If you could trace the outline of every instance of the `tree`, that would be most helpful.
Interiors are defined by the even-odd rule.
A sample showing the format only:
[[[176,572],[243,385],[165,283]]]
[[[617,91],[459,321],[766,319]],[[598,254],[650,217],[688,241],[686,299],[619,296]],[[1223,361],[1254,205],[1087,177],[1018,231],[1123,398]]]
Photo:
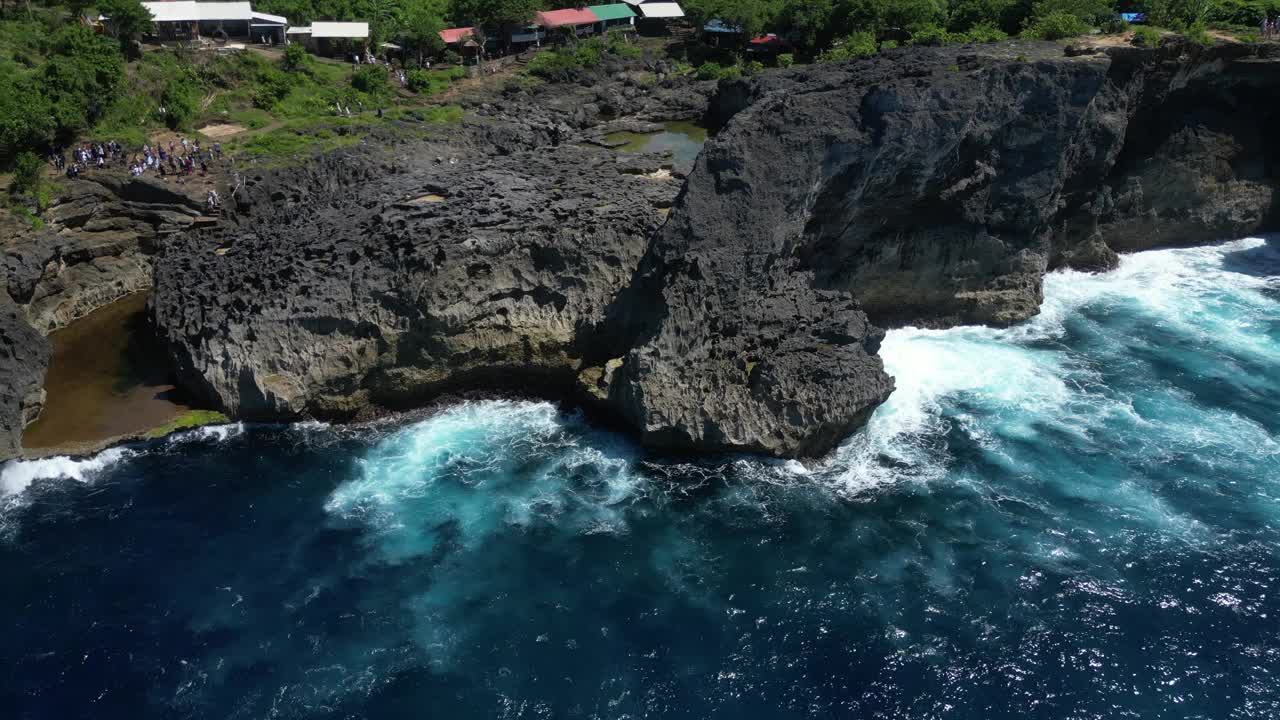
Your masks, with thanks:
[[[22,152],[15,158],[13,177],[9,189],[12,194],[30,194],[34,196],[38,191],[43,181],[44,164],[38,156],[31,152]]]
[[[833,25],[835,6],[833,0],[788,0],[779,16],[782,28],[790,41],[795,45],[806,48],[828,47],[836,34]]]
[[[0,166],[4,165],[6,159],[12,158],[21,150],[29,148],[43,148],[52,142],[57,128],[49,98],[42,92],[40,79],[28,74],[16,74],[0,73]]]
[[[533,20],[535,13],[544,8],[543,0],[449,0],[448,10],[449,16],[456,24],[463,25],[469,24],[475,27],[477,32],[476,42],[483,48],[483,39],[479,35],[481,29],[487,27],[498,29],[504,46],[508,43],[511,29],[524,26]]]
[[[425,56],[438,54],[444,50],[445,45],[438,32],[445,28],[440,3],[429,0],[408,0],[404,8],[400,29],[400,36],[407,48],[416,54],[418,65],[422,67]]]
[[[150,12],[141,4],[140,0],[98,0],[96,4],[103,15],[107,18],[106,26],[110,35],[118,40],[127,56],[133,56],[134,41],[140,36],[153,30],[153,21]]]
[[[53,53],[40,69],[43,93],[49,100],[55,124],[61,134],[70,134],[85,128],[96,120],[114,97],[114,92],[123,79],[124,65],[117,43],[109,39],[95,34],[90,28],[78,24],[64,27],[55,34],[51,43]]]

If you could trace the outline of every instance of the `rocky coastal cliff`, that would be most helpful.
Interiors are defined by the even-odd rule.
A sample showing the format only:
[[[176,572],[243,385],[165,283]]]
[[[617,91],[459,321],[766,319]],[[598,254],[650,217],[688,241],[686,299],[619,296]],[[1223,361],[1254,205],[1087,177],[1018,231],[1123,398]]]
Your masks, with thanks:
[[[1119,252],[1238,236],[1274,225],[1280,151],[1274,136],[1280,57],[1272,49],[1247,46],[1069,49],[1057,44],[1016,42],[980,47],[899,50],[871,59],[771,73],[721,85],[706,114],[716,131],[691,170],[654,156],[619,156],[597,145],[613,116],[654,121],[665,104],[686,118],[704,103],[619,83],[609,90],[512,88],[504,96],[471,103],[472,119],[454,135],[418,144],[339,151],[296,167],[254,174],[228,205],[220,228],[167,235],[156,245],[152,315],[184,383],[221,409],[245,418],[360,418],[380,410],[417,406],[445,392],[504,388],[581,402],[625,423],[651,446],[680,451],[751,451],[787,457],[826,453],[893,392],[877,354],[883,326],[1015,323],[1038,312],[1043,274],[1056,266],[1106,270]]]
[[[1008,325],[1038,313],[1043,274],[1059,266],[1098,271],[1114,267],[1119,252],[1237,237],[1274,225],[1280,153],[1274,130],[1279,115],[1280,53],[1275,46],[1173,44],[1162,48],[1067,48],[1047,44],[1009,43],[989,47],[895,51],[873,61],[820,66],[739,81],[722,89],[711,116],[723,129],[702,158],[674,215],[689,225],[678,232],[699,237],[770,236],[782,252],[796,255],[821,289],[851,292],[876,324],[944,326],[961,323]]]

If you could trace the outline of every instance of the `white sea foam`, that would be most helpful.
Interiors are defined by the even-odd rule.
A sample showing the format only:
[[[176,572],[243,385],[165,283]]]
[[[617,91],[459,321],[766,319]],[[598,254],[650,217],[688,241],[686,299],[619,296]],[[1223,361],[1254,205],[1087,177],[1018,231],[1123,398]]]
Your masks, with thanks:
[[[1055,344],[1067,335],[1067,323],[1087,308],[1105,315],[1114,309],[1136,314],[1185,337],[1223,346],[1233,352],[1273,362],[1280,351],[1264,324],[1272,320],[1275,304],[1262,293],[1279,282],[1274,277],[1236,270],[1232,260],[1248,254],[1253,266],[1273,260],[1280,273],[1280,252],[1256,237],[1214,246],[1152,251],[1125,256],[1117,270],[1099,275],[1067,271],[1051,273],[1045,280],[1045,298],[1040,315],[1011,328],[962,327],[945,330],[905,328],[888,332],[880,353],[898,388],[864,428],[833,455],[824,468],[844,492],[856,494],[911,478],[933,480],[946,476],[945,455],[934,451],[940,436],[957,425],[989,449],[998,462],[1002,444],[1017,437],[1032,439],[1047,423],[1060,432],[1084,438],[1107,418],[1125,418],[1136,426],[1149,421],[1135,413],[1132,399],[1097,387],[1095,361]],[[1263,429],[1236,416],[1218,418],[1219,423],[1244,427],[1251,445],[1269,453],[1276,443]],[[1140,342],[1132,336],[1106,340],[1116,345]]]
[[[171,434],[166,439],[167,444],[173,446],[193,442],[208,442],[221,443],[243,434],[245,427],[243,423],[233,423],[229,424],[207,425]]]
[[[38,479],[65,479],[81,482],[89,482],[99,472],[131,456],[134,452],[125,448],[113,448],[88,458],[78,459],[62,456],[33,460],[14,460],[0,465],[0,497],[21,493]]]
[[[359,462],[359,475],[338,487],[326,501],[326,510],[338,518],[363,525],[373,531],[384,559],[394,562],[431,552],[446,532],[452,541],[470,547],[493,535],[550,521],[565,529],[594,533],[626,531],[618,507],[634,498],[644,483],[634,472],[631,446],[604,433],[588,432],[580,419],[563,416],[553,404],[543,402],[485,401],[460,404],[384,438]]]

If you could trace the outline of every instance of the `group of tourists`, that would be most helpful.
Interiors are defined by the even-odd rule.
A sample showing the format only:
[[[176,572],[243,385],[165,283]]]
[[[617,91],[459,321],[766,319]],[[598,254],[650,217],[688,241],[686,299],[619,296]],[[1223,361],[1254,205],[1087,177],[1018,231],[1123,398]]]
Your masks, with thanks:
[[[48,159],[49,163],[56,171],[63,172],[68,178],[74,178],[90,167],[104,168],[109,160],[114,160],[122,156],[124,151],[122,146],[117,142],[111,141],[107,143],[95,142],[87,142],[76,145],[71,149],[69,161],[66,150],[59,152],[51,150]]]
[[[149,170],[153,170],[162,178],[172,175],[177,176],[180,183],[184,177],[193,175],[198,171],[202,177],[208,174],[208,165],[222,158],[222,149],[220,143],[214,143],[212,147],[201,148],[200,144],[182,137],[179,142],[181,150],[171,142],[167,148],[158,144],[153,148],[148,144],[143,146],[141,157],[136,154],[131,169],[133,176],[140,176]]]
[[[202,148],[198,142],[182,137],[177,144],[169,142],[168,146],[144,144],[139,152],[129,157],[123,145],[117,141],[80,143],[71,148],[69,160],[67,151],[51,151],[48,159],[53,168],[71,178],[77,177],[89,168],[105,168],[109,165],[124,164],[133,177],[139,177],[151,171],[162,178],[172,175],[177,177],[179,182],[183,182],[183,178],[198,173],[202,176],[207,175],[210,164],[222,160],[222,145],[217,142]]]
[[[1280,18],[1276,18],[1264,17],[1260,25],[1261,35],[1262,39],[1270,40],[1275,39],[1280,32]]]

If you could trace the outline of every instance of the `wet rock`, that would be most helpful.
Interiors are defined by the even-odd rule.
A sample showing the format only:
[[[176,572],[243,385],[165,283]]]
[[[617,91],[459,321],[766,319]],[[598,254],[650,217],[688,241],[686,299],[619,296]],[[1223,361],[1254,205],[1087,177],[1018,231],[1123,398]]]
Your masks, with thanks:
[[[49,359],[50,349],[47,339],[27,323],[20,308],[6,298],[0,296],[0,462],[19,455],[21,448],[21,437],[23,429],[38,417],[44,402],[44,379]]]

